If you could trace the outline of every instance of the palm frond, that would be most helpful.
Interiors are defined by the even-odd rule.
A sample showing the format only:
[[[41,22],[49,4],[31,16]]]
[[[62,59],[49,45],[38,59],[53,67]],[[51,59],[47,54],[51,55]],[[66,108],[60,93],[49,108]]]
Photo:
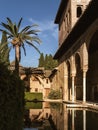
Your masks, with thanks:
[[[11,33],[10,33],[5,30],[0,29],[1,32],[5,31],[7,33],[5,34],[11,35]]]
[[[31,26],[26,26],[26,27],[22,29],[20,33],[21,33],[25,32],[31,28]]]
[[[24,46],[24,42],[22,45],[22,47],[24,51],[25,57],[26,55],[26,50]]]
[[[7,42],[3,44],[0,43],[0,53],[8,43]]]
[[[0,29],[1,33],[2,32],[6,30]]]
[[[18,34],[18,29],[15,23],[14,26],[14,34],[17,38]]]
[[[8,25],[12,26],[13,24],[13,23],[9,17],[7,17],[7,21]]]
[[[38,27],[40,25],[37,24],[33,24],[32,27]]]
[[[28,40],[32,41],[32,37],[29,35],[23,34],[22,37],[23,38],[21,39]]]
[[[9,31],[12,36],[13,34],[13,26],[9,26],[9,25],[2,22],[1,24],[7,31],[8,29],[8,33]]]
[[[41,31],[40,30],[29,30],[31,31],[27,31],[26,34],[30,34],[39,35],[36,33]]]
[[[9,25],[2,22],[1,25],[8,30],[10,30],[9,26],[7,26]]]
[[[27,26],[21,30],[21,32],[25,32],[29,30],[30,28],[34,27],[38,27],[38,25],[36,24],[34,24],[30,26]]]
[[[23,19],[22,17],[19,21],[18,26],[17,24],[18,32],[20,27],[20,26]]]
[[[34,41],[38,43],[39,44],[43,42],[37,37],[33,36],[32,39],[32,41]]]
[[[7,29],[14,35],[16,36],[18,31],[16,24],[17,23],[14,24],[11,20],[11,19],[7,17],[7,21],[8,25],[7,23],[8,28],[5,29]]]
[[[2,43],[7,42],[7,35],[5,31],[2,32],[1,44],[4,44]]]
[[[32,43],[28,41],[25,42],[37,50],[37,53],[38,51],[40,55],[41,54],[40,50]]]

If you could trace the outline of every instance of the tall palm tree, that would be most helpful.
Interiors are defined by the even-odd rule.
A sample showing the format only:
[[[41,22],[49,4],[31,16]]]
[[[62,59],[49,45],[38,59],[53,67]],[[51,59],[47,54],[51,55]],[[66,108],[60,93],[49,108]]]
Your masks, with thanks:
[[[0,29],[0,31],[2,31],[6,32],[8,39],[12,40],[10,41],[13,46],[15,49],[15,69],[18,74],[19,74],[19,63],[21,59],[21,50],[20,48],[22,47],[24,51],[25,56],[26,54],[25,44],[24,46],[25,42],[26,43],[33,47],[40,53],[39,49],[34,45],[34,41],[35,42],[39,44],[41,43],[41,40],[38,38],[37,33],[38,31],[39,33],[39,30],[35,30],[31,28],[35,27],[39,25],[34,24],[30,26],[30,25],[25,27],[22,29],[20,29],[22,20],[24,19],[21,18],[18,23],[19,24],[13,23],[11,19],[7,17],[7,23],[3,23],[2,21],[1,25],[2,25],[4,29]]]

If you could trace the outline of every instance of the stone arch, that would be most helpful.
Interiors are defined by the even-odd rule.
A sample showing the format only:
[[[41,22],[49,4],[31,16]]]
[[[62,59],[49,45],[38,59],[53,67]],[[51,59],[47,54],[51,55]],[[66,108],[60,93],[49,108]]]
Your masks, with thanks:
[[[23,75],[21,75],[21,79],[24,81],[25,85],[25,90],[28,92],[30,92],[30,83],[29,76],[25,74]]]
[[[86,72],[87,72],[88,68],[88,53],[87,44],[85,43],[83,43],[80,50],[81,50],[81,69]]]
[[[81,68],[82,66],[82,59],[81,54],[78,50],[74,55],[75,59],[75,63],[76,65],[76,60],[78,60],[78,58],[80,62],[79,63]]]
[[[87,80],[87,100],[92,101],[98,101],[98,30],[96,30],[91,39],[89,44],[88,53],[88,61],[89,61],[88,65]]]
[[[81,57],[79,52],[75,54],[75,58],[76,72],[75,82],[76,94],[76,100],[82,100],[83,98],[83,73],[81,69]]]

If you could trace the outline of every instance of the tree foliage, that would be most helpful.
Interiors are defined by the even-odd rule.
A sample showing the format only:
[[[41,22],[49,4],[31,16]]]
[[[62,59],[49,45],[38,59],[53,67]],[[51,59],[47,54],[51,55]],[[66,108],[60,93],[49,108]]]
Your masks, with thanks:
[[[23,81],[21,81],[18,75],[14,73],[13,73],[9,70],[7,68],[3,63],[0,63],[0,130],[23,130],[23,119],[24,103],[24,85]]]
[[[44,57],[43,53],[41,53],[39,61],[39,67],[43,67],[44,65]]]
[[[44,57],[43,52],[40,56],[39,60],[39,64],[38,67],[43,67],[48,70],[52,70],[53,68],[57,67],[58,63],[57,60],[54,60],[52,55],[51,54],[47,55],[47,53]]]
[[[9,65],[9,56],[10,48],[8,48],[7,37],[5,32],[2,32],[2,37],[0,45],[0,63],[5,63],[3,64]]]
[[[58,90],[51,90],[48,96],[49,99],[60,99],[61,97],[61,92]]]

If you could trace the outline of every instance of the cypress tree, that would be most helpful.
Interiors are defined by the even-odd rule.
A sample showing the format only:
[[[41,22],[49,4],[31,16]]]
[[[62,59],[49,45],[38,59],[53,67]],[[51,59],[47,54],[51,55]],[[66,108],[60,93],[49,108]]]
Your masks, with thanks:
[[[47,55],[47,53],[44,58],[43,52],[40,56],[39,61],[39,65],[37,66],[42,67],[43,67],[48,70],[52,70],[53,68],[57,67],[58,63],[57,60],[54,60],[52,55],[51,54]]]
[[[44,56],[42,52],[39,59],[39,65],[37,66],[41,67],[44,67]]]
[[[2,35],[2,37],[0,45],[0,62],[5,63],[7,65],[9,65],[9,53],[10,49],[8,48],[7,37],[5,32],[3,30]]]
[[[45,58],[45,63],[44,61],[45,64],[44,65],[45,69],[48,69],[47,65],[48,67],[48,55],[46,53]]]

